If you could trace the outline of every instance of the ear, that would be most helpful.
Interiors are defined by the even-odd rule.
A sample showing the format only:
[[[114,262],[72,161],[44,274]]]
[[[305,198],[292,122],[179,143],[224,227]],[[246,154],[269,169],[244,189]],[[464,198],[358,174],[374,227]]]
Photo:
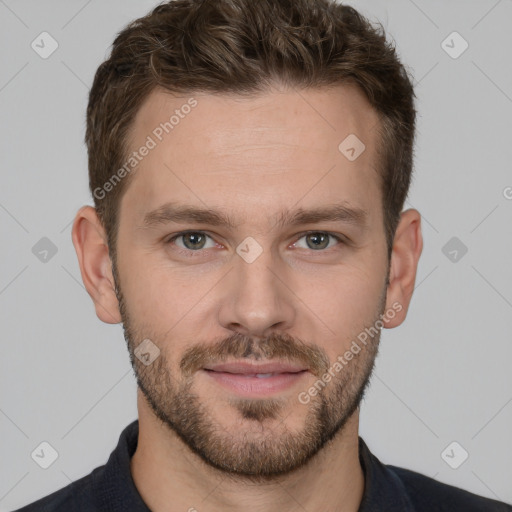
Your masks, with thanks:
[[[423,247],[423,242],[421,230],[421,215],[416,209],[411,209],[403,211],[394,237],[390,266],[390,274],[386,300],[386,311],[393,309],[396,313],[392,319],[384,315],[384,327],[392,328],[401,324],[405,319],[414,288],[418,263]]]
[[[117,299],[112,271],[112,264],[109,254],[106,234],[94,208],[90,206],[84,206],[77,213],[74,220],[72,230],[72,239],[78,258],[82,279],[86,289],[94,302],[96,313],[99,319],[106,323],[114,324],[122,322]]]

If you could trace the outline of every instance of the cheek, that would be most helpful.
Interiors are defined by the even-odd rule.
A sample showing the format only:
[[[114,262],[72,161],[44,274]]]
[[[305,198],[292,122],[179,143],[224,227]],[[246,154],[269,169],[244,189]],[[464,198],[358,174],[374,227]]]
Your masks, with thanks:
[[[329,356],[333,360],[341,353],[348,349],[352,340],[367,327],[373,325],[378,316],[382,297],[385,292],[380,275],[374,275],[357,268],[345,268],[336,272],[330,271],[327,278],[317,275],[313,286],[302,286],[297,294],[307,306],[305,312],[316,326],[314,330],[318,337],[317,342],[325,348]]]
[[[307,299],[307,304],[313,304],[322,311],[326,318],[332,319],[338,324],[348,322],[348,324],[357,323],[357,319],[364,319],[375,312],[383,290],[383,276],[374,272],[370,272],[362,268],[347,265],[329,269],[324,273],[316,273],[313,279],[308,280],[308,286],[301,286],[298,296]]]
[[[142,335],[159,340],[161,346],[172,346],[172,354],[181,354],[187,346],[187,339],[202,340],[205,332],[201,332],[207,318],[211,317],[211,312],[205,309],[211,301],[208,292],[218,280],[218,276],[203,276],[190,270],[171,268],[167,265],[150,261],[150,257],[146,256],[137,261],[133,260],[132,271],[126,263],[122,289],[133,324],[138,327]],[[168,353],[168,357],[171,361],[176,356]]]
[[[122,278],[122,287],[124,295],[137,316],[145,315],[158,318],[165,312],[167,316],[176,316],[181,309],[185,309],[186,305],[203,294],[202,290],[207,284],[197,275],[172,266],[151,254],[147,254],[141,251],[136,251],[132,248],[125,256],[120,267]]]

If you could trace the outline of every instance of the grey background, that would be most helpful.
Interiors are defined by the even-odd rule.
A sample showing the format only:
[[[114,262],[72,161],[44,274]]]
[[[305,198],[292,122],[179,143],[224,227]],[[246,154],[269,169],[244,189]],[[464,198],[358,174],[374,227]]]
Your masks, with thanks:
[[[380,353],[372,383],[362,407],[361,434],[373,452],[385,463],[403,466],[482,495],[512,502],[512,371],[512,227],[512,120],[511,0],[467,1],[350,1],[372,20],[380,20],[396,43],[399,53],[415,78],[419,113],[414,182],[406,206],[418,208],[423,217],[424,250],[419,264],[416,288],[407,320],[400,328],[383,331]],[[0,47],[1,169],[0,210],[1,231],[0,308],[2,331],[0,422],[1,432],[0,510],[9,511],[62,487],[105,463],[123,428],[136,417],[135,385],[120,325],[101,324],[83,286],[71,238],[71,222],[79,206],[92,203],[87,186],[86,150],[83,141],[87,95],[95,70],[105,58],[116,32],[157,4],[149,0],[29,1],[0,0]],[[42,441],[50,442],[60,456],[46,471],[29,456]],[[48,31],[60,46],[48,59],[42,59],[30,46],[42,31]],[[468,460],[453,470],[440,455],[455,440],[470,454]],[[441,43],[455,30],[469,43],[469,48],[455,60],[446,53]],[[58,250],[46,263],[39,260],[31,249],[46,236]],[[454,247],[443,248],[453,236],[469,250],[455,262],[447,256]],[[461,48],[459,40],[447,40],[453,51]]]

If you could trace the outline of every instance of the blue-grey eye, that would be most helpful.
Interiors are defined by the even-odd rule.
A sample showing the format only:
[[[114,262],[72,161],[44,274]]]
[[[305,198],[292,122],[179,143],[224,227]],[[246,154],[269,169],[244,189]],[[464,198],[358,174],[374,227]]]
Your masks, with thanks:
[[[214,242],[209,235],[199,231],[195,232],[189,231],[191,232],[179,233],[171,238],[165,243],[170,244],[176,244],[180,248],[192,251],[196,251],[207,248],[211,248],[215,246]],[[206,246],[207,239],[211,239],[210,246]],[[182,243],[178,243],[179,240]]]
[[[306,239],[306,247],[299,245],[301,248],[305,248],[315,250],[313,251],[323,250],[331,246],[329,244],[332,239],[339,243],[341,242],[341,239],[338,237],[329,233],[323,232],[313,232],[305,234],[299,240]],[[298,241],[295,245],[299,244]]]

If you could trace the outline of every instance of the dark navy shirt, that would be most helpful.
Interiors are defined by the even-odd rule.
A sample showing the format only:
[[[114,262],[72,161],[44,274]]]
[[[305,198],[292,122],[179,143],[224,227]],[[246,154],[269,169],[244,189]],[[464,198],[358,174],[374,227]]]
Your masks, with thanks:
[[[501,502],[485,498],[455,487],[445,484],[413,471],[381,463],[369,450],[363,439],[359,436],[359,457],[365,477],[365,488],[359,512],[512,512],[512,506]],[[93,470],[90,474],[76,481],[46,497],[22,508],[16,512],[145,512],[151,511],[143,501],[136,488],[130,472],[130,459],[136,450],[138,438],[138,419],[125,428],[121,435],[117,446],[110,456],[106,464]]]

